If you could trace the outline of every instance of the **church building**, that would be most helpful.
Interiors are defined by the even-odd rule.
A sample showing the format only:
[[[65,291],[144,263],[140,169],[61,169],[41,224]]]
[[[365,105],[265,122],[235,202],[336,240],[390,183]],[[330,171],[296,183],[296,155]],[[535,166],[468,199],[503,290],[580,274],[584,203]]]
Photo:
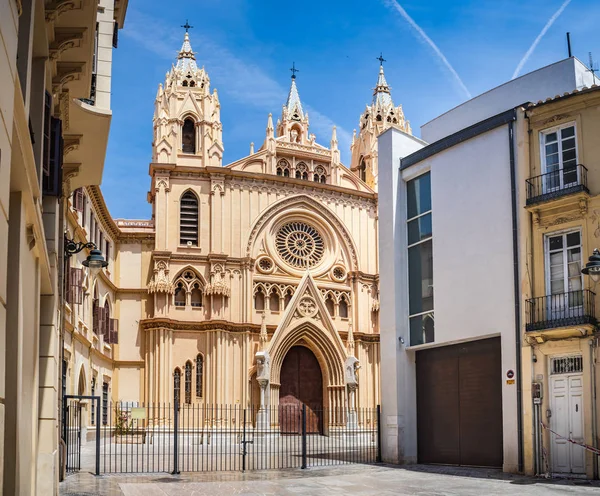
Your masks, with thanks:
[[[78,205],[92,205],[114,244],[110,265],[98,278],[107,294],[92,287],[84,290],[95,296],[80,300],[108,310],[115,321],[110,327],[94,323],[88,326],[111,351],[102,356],[108,398],[126,402],[261,406],[300,405],[318,409],[373,408],[380,403],[380,372],[377,177],[377,134],[392,126],[411,133],[400,106],[395,107],[381,66],[371,105],[366,107],[352,141],[352,162],[349,168],[341,163],[335,126],[327,147],[319,143],[309,128],[309,116],[303,106],[293,72],[289,94],[278,118],[268,114],[263,144],[247,156],[227,165],[222,164],[224,147],[220,100],[206,70],[197,63],[187,31],[180,52],[156,94],[148,200],[152,206],[152,220],[111,219],[98,188],[81,193],[91,201],[78,200]],[[82,365],[84,377],[96,377],[94,355]],[[72,228],[83,242],[90,239],[86,229]],[[321,419],[322,426],[335,427],[337,420],[332,416]],[[72,391],[78,383],[78,369],[69,374]],[[85,314],[95,319],[93,309]]]

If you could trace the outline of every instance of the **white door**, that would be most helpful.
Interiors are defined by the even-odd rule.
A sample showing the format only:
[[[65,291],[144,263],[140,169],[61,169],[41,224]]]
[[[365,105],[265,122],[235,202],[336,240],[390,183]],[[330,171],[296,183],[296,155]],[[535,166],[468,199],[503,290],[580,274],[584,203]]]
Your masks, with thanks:
[[[551,376],[551,411],[550,428],[561,436],[568,438],[580,443],[584,443],[583,421],[583,381],[582,374],[569,375],[565,374]],[[565,439],[561,439],[551,433],[551,452],[553,472],[559,473],[585,474],[585,450],[580,446],[574,444]]]

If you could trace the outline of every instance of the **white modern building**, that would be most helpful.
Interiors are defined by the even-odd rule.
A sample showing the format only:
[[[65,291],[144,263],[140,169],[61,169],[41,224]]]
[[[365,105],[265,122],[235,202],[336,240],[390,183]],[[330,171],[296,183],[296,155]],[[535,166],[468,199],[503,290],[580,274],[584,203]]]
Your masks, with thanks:
[[[395,463],[432,463],[500,467],[510,472],[523,470],[521,403],[520,346],[523,313],[520,283],[518,221],[526,213],[516,200],[525,183],[519,164],[527,160],[528,146],[519,139],[525,119],[520,105],[549,98],[592,84],[592,77],[580,60],[569,58],[515,79],[466,102],[421,127],[423,141],[391,127],[379,137],[379,175],[380,263],[380,300],[382,416],[382,449],[384,461]]]

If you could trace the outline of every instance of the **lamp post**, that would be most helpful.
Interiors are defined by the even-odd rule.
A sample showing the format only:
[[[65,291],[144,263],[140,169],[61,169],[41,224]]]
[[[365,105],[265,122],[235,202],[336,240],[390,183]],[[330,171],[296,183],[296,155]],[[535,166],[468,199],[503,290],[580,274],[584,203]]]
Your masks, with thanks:
[[[595,248],[592,255],[589,257],[588,262],[585,267],[581,271],[583,275],[589,275],[593,282],[598,282],[600,279],[600,251],[596,248]]]
[[[64,366],[64,332],[66,319],[65,306],[65,278],[69,276],[69,258],[87,248],[91,251],[87,258],[81,264],[88,268],[92,278],[96,277],[101,269],[108,266],[108,261],[103,257],[102,253],[93,242],[84,243],[75,241],[68,238],[65,233],[64,240],[63,279],[62,283],[60,304],[61,312],[60,347],[61,365],[61,373]],[[60,400],[60,416],[63,429],[63,441],[66,442],[65,407],[65,401],[63,395],[63,373],[60,374],[60,392],[59,396]],[[66,461],[63,454],[61,462],[61,481]]]

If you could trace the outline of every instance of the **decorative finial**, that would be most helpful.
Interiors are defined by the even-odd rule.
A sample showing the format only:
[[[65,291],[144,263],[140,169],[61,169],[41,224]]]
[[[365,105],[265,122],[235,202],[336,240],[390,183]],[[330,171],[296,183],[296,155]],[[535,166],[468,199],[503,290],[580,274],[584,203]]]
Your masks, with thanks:
[[[382,53],[383,52],[380,52],[380,56],[375,59],[380,61],[380,65],[382,66],[384,61],[385,63],[387,60],[383,58]]]
[[[261,324],[259,342],[260,340],[261,347],[263,350],[266,349],[266,345],[268,341],[268,335],[266,325],[266,315],[264,311],[263,311],[261,319]]]
[[[254,142],[251,142],[250,145],[250,155],[254,154]]]
[[[352,324],[349,324],[348,327],[347,343],[346,344],[348,353],[350,356],[354,356],[355,344],[353,333],[353,331]]]
[[[186,29],[186,33],[188,33],[189,29],[193,28],[193,26],[189,25],[188,19],[186,19],[186,23],[183,25],[180,26]]]
[[[295,62],[293,62],[293,64],[292,68],[290,68],[291,73],[292,71],[292,79],[294,79],[296,78],[295,73],[298,72],[299,72],[299,70],[295,68]]]

